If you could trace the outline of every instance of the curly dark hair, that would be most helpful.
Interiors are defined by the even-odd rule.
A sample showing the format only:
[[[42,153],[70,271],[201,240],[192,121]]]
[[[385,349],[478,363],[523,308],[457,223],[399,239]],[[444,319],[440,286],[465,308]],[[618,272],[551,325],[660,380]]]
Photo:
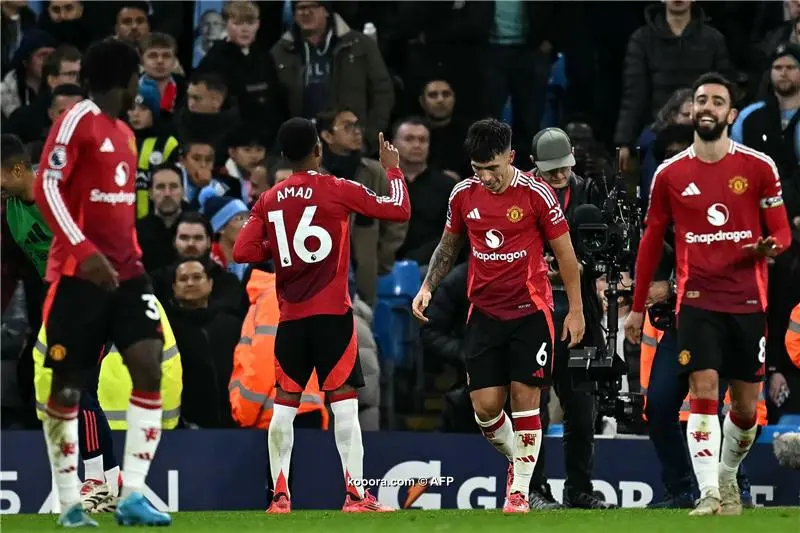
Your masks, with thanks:
[[[91,93],[106,93],[113,89],[125,89],[129,87],[132,77],[139,73],[140,59],[138,51],[132,46],[123,41],[112,39],[107,39],[92,44],[87,51],[81,63],[80,76],[81,85]]]
[[[510,126],[504,122],[496,119],[482,119],[472,124],[468,130],[464,146],[466,152],[470,160],[483,163],[491,160],[498,155],[510,149],[512,136],[512,130]]]

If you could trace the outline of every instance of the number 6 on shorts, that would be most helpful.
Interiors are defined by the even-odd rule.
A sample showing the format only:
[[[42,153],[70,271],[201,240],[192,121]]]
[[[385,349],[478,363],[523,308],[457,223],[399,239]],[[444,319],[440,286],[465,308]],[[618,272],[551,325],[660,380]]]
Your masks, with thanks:
[[[548,351],[547,352],[548,342],[543,342],[540,347],[536,354],[536,361],[539,366],[545,367],[547,363]]]

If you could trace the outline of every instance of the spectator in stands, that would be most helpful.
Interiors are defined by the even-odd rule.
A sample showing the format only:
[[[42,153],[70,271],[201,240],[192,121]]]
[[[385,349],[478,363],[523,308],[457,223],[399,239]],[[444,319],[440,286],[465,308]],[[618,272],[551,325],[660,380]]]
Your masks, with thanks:
[[[204,216],[194,211],[184,211],[179,217],[175,232],[174,245],[178,261],[191,258],[208,261],[211,252],[212,240],[212,230],[210,224]],[[217,262],[212,261],[208,262],[208,272],[213,284],[209,301],[216,307],[224,307],[238,316],[244,317],[248,307],[248,300],[244,288],[237,277],[224,270]],[[171,297],[174,277],[174,270],[171,266],[167,266],[150,273],[156,295],[162,303]]]
[[[666,103],[659,111],[653,123],[644,129],[637,142],[642,160],[641,165],[640,197],[646,206],[649,196],[651,181],[657,167],[657,164],[652,152],[652,145],[658,133],[668,126],[674,124],[691,124],[692,93],[690,88],[680,88],[675,91]]]
[[[47,3],[47,8],[41,15],[39,22],[40,27],[55,38],[58,42],[73,45],[83,52],[101,33],[85,15],[83,2],[76,0],[52,0]]]
[[[147,272],[152,272],[173,263],[176,258],[176,252],[173,245],[176,224],[183,211],[183,189],[180,169],[173,165],[167,164],[154,168],[149,193],[149,199],[153,205],[153,209],[143,218],[137,221],[136,227],[138,240],[143,256],[142,261]]]
[[[0,52],[0,62],[2,65],[2,75],[4,77],[9,67],[13,56],[21,43],[24,33],[26,32],[36,24],[36,15],[32,9],[26,5],[28,1],[13,0],[0,3],[0,40],[2,48]]]
[[[3,117],[7,118],[20,107],[31,104],[41,90],[43,65],[47,57],[53,52],[57,42],[52,36],[36,28],[32,28],[24,35],[20,44],[14,55],[12,62],[12,68],[4,78],[0,87],[2,94],[0,101],[0,107]]]
[[[234,131],[229,139],[227,152],[229,157],[217,178],[229,188],[224,195],[247,202],[250,197],[250,176],[254,169],[266,155],[266,148],[259,132],[251,126]]]
[[[378,161],[364,157],[362,150],[364,142],[363,135],[364,127],[356,113],[347,107],[321,112],[316,119],[318,132],[323,145],[322,165],[325,171],[339,177],[358,182],[380,196],[388,195],[388,180],[384,169]],[[371,306],[376,302],[377,278],[392,271],[395,260],[395,254],[402,243],[407,229],[407,224],[381,221],[355,213],[351,236],[353,259],[355,267],[359,295]]]
[[[625,59],[622,100],[613,143],[620,147],[620,168],[626,169],[638,135],[646,123],[651,122],[676,89],[691,86],[698,76],[709,71],[717,71],[730,76],[733,70],[723,35],[713,27],[706,23],[704,11],[695,3],[687,0],[667,0],[662,4],[648,6],[645,11],[646,24],[631,34]]]
[[[753,62],[755,78],[757,80],[765,71],[769,70],[772,56],[776,48],[781,44],[790,43],[800,43],[797,30],[800,19],[800,1],[796,0],[786,0],[784,3],[786,7],[788,17],[784,23],[769,32],[753,50],[755,56]]]
[[[472,172],[463,147],[463,143],[469,124],[453,114],[456,101],[455,94],[451,86],[446,80],[434,79],[426,83],[419,98],[419,102],[425,114],[430,135],[430,148],[429,161],[431,165],[450,175],[457,181],[470,176]]]
[[[58,86],[66,84],[77,84],[80,68],[81,54],[77,49],[69,45],[60,45],[45,60],[41,69],[41,79],[39,89],[35,99],[30,104],[21,106],[10,115],[6,130],[19,136],[24,143],[44,141],[53,119],[48,111],[53,102],[53,92]]]
[[[160,96],[154,81],[142,78],[139,83],[139,90],[133,106],[128,112],[128,121],[135,134],[138,158],[137,165],[136,185],[137,193],[137,218],[145,217],[149,213],[150,207],[151,172],[153,168],[168,162],[172,162],[177,158],[179,151],[179,142],[172,134],[172,128],[168,117],[163,116],[160,107]]]
[[[779,45],[773,52],[769,87],[770,91],[765,99],[754,103],[742,110],[731,130],[731,138],[768,155],[774,160],[780,177],[782,193],[790,223],[800,215],[800,130],[800,44],[787,43]],[[791,373],[797,372],[796,367],[789,362],[785,344],[783,340],[792,310],[800,301],[800,285],[797,281],[800,277],[800,231],[794,230],[791,247],[777,258],[769,270],[768,299],[769,304],[767,342],[767,370],[770,388],[779,388],[786,378],[780,370],[786,368]],[[769,404],[771,420],[777,420],[777,407],[772,400]]]
[[[228,398],[228,382],[233,369],[233,353],[239,339],[242,319],[224,308],[214,306],[210,298],[214,283],[210,276],[210,264],[198,259],[183,259],[170,269],[173,273],[172,296],[164,303],[177,343],[180,347],[183,372],[183,390],[181,402],[181,414],[184,421],[192,427],[209,428],[226,428],[235,427]]]
[[[173,37],[164,33],[154,32],[142,38],[139,42],[143,74],[140,81],[154,81],[160,96],[160,108],[162,112],[175,113],[178,102],[182,100],[185,87],[185,83],[182,77],[174,74],[177,63],[177,43]]]
[[[201,212],[209,219],[214,235],[214,241],[211,247],[211,258],[242,282],[250,265],[237,263],[233,259],[233,249],[236,239],[249,215],[249,209],[243,201],[226,196],[219,196],[211,189],[207,188],[200,194]]]
[[[149,9],[148,2],[144,1],[124,1],[119,3],[114,28],[114,38],[126,41],[135,46],[136,46],[141,39],[149,36],[151,31],[148,16]]]
[[[395,128],[392,141],[398,150],[400,158],[400,166],[407,182],[412,213],[405,238],[397,253],[398,259],[409,259],[415,261],[421,266],[426,266],[439,242],[446,220],[450,193],[455,184],[452,178],[444,174],[440,170],[429,165],[430,132],[427,126],[420,118],[412,117],[400,121]]]
[[[271,187],[269,170],[267,167],[268,164],[266,160],[262,160],[251,170],[249,177],[249,190],[247,202],[248,207],[252,207],[258,199],[260,195]]]
[[[183,176],[184,200],[189,204],[191,209],[199,209],[199,194],[201,190],[212,182],[214,163],[214,148],[209,142],[190,139],[182,143],[179,161]]]
[[[288,110],[290,115],[314,119],[319,113],[336,106],[349,108],[361,120],[365,134],[366,154],[377,152],[376,140],[378,132],[388,128],[392,109],[395,102],[393,84],[387,68],[382,58],[376,41],[350,28],[340,16],[332,12],[333,2],[314,2],[300,1],[292,3],[296,22],[271,49],[271,55],[277,68],[279,80],[288,95]]]
[[[269,178],[270,186],[273,186],[287,179],[293,172],[290,166],[281,158],[276,158],[276,160],[271,163],[269,167]]]
[[[223,110],[223,106],[228,90],[225,81],[217,74],[213,72],[194,72],[191,77],[187,90],[187,98],[186,105],[179,110],[175,119],[179,139],[201,138],[209,142],[222,159],[227,152],[227,137],[238,128],[241,121],[238,108],[234,106]],[[224,164],[224,159],[216,163]]]
[[[225,4],[223,14],[226,24],[226,39],[217,41],[207,53],[198,67],[199,72],[213,72],[221,76],[228,88],[228,96],[236,99],[242,119],[260,130],[266,144],[271,147],[280,124],[287,118],[286,98],[278,81],[274,63],[269,59],[269,51],[256,37],[260,24],[258,7],[252,2],[246,1],[233,1]]]
[[[225,33],[225,22],[222,15],[219,12],[212,9],[208,9],[201,14],[196,32],[196,36],[193,49],[193,56],[192,65],[196,68],[216,41],[222,39]]]

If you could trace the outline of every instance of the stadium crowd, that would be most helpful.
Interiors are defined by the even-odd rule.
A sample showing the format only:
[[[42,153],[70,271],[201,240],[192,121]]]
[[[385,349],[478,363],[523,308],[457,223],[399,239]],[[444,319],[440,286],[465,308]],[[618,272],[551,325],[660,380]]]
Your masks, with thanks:
[[[292,174],[275,147],[278,128],[288,117],[313,118],[323,144],[323,168],[330,173],[362,184],[380,195],[387,194],[388,178],[377,158],[379,131],[397,147],[412,203],[409,223],[386,222],[355,215],[351,223],[352,249],[351,287],[365,387],[359,391],[360,427],[478,432],[465,383],[462,357],[467,309],[467,247],[434,295],[425,328],[403,321],[404,357],[390,363],[384,348],[381,279],[396,283],[412,267],[412,298],[443,232],[451,190],[472,172],[462,145],[470,123],[486,116],[501,117],[512,125],[516,164],[525,171],[554,152],[574,153],[575,165],[568,173],[547,174],[569,221],[578,205],[603,201],[587,183],[600,176],[633,175],[644,211],[656,166],[692,144],[691,86],[701,74],[716,70],[735,82],[738,113],[730,138],[771,156],[778,168],[793,232],[793,246],[771,264],[763,425],[800,410],[800,352],[792,335],[800,331],[800,257],[800,2],[548,2],[247,2],[83,2],[72,0],[2,2],[3,237],[2,242],[2,429],[38,427],[42,374],[34,359],[47,345],[40,335],[44,283],[37,265],[9,224],[12,213],[5,171],[22,158],[37,165],[51,124],[86,95],[78,82],[83,53],[92,42],[107,38],[131,42],[141,53],[141,75],[135,104],[124,117],[136,135],[136,196],[119,201],[137,212],[137,237],[155,292],[168,317],[173,342],[164,345],[164,428],[268,427],[275,381],[272,354],[277,305],[272,266],[235,263],[233,245],[259,195]],[[557,342],[554,385],[545,415],[565,422],[566,505],[603,509],[591,486],[594,433],[649,433],[662,459],[671,506],[692,502],[691,470],[675,464],[666,427],[689,414],[673,372],[657,364],[656,351],[669,350],[670,333],[646,327],[640,346],[619,337],[619,351],[630,365],[624,387],[648,394],[649,427],[597,417],[592,395],[574,390],[566,366],[567,344]],[[123,429],[130,383],[112,345],[96,379],[98,400],[113,429]],[[583,288],[587,322],[586,346],[602,344],[606,323],[603,279]],[[318,387],[308,384],[295,424],[327,428],[329,415]],[[555,506],[541,467],[532,478],[531,506]],[[557,324],[565,318],[568,302],[555,264],[551,271]],[[670,299],[673,265],[666,264],[651,294],[651,303]],[[631,277],[626,274],[620,288],[619,330],[631,309]],[[651,400],[679,395],[677,407]],[[25,148],[19,149],[6,134],[14,134]],[[740,472],[740,486],[747,491],[745,474]],[[172,347],[180,359],[166,357]]]

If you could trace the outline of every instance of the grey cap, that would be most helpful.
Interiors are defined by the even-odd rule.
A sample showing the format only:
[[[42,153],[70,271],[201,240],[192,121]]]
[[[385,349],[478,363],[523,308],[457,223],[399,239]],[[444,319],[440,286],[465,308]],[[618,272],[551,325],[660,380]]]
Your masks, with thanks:
[[[531,152],[535,164],[538,169],[545,172],[564,167],[573,167],[576,163],[573,153],[572,144],[567,134],[562,130],[558,128],[547,128],[537,133],[533,139]]]

